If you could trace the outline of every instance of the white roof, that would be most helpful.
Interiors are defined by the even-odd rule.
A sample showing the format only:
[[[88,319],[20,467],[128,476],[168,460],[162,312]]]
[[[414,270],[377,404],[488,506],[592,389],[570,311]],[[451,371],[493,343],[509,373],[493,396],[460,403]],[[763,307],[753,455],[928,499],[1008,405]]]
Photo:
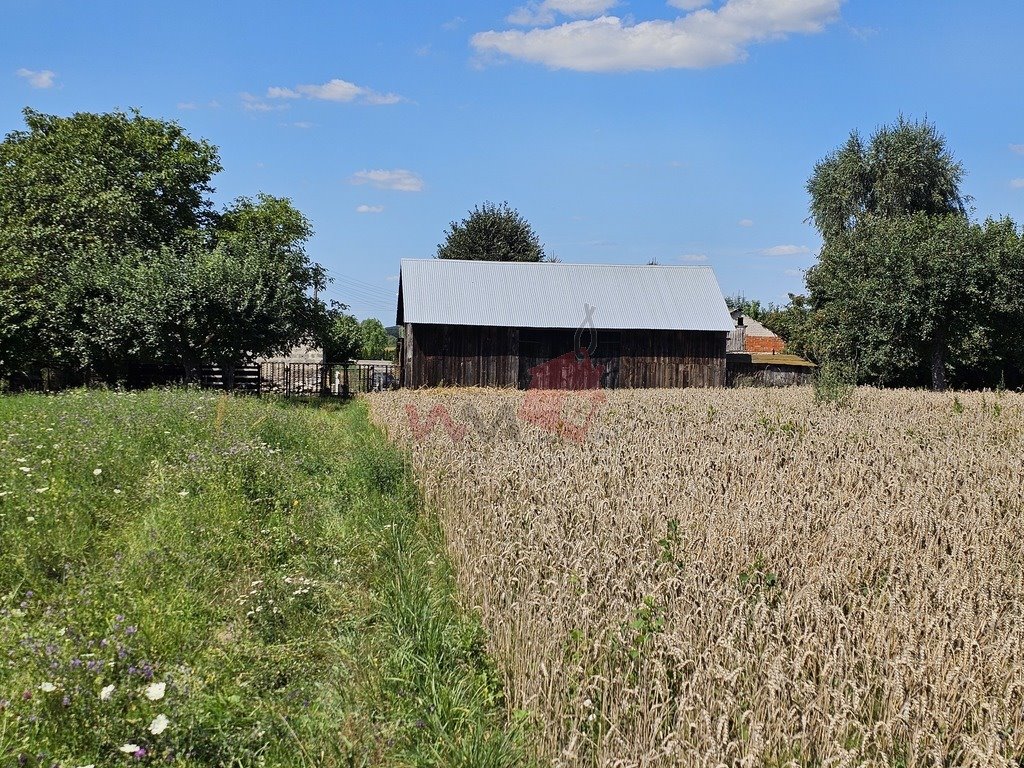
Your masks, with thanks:
[[[540,328],[576,328],[586,323],[586,304],[593,308],[591,316],[595,328],[624,329],[730,331],[734,325],[712,268],[701,266],[618,265],[425,259],[401,261],[398,315],[398,323],[417,323]]]

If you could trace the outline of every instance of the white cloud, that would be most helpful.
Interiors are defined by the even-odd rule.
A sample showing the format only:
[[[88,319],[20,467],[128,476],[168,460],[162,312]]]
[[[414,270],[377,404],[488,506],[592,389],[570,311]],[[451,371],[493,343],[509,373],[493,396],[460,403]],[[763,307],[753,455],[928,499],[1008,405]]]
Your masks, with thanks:
[[[297,92],[288,88],[278,87],[269,87],[266,96],[269,98],[300,98],[300,94]]]
[[[1015,178],[1010,181],[1011,188],[1016,189],[1020,189],[1024,188],[1024,178]]]
[[[368,88],[340,79],[334,79],[322,84],[300,84],[293,88],[274,86],[267,88],[266,99],[298,99],[303,97],[311,99],[347,103],[356,102],[374,105],[388,105],[404,101],[401,96],[391,93],[380,93]]]
[[[669,6],[688,11],[699,9],[711,4],[711,0],[668,0],[667,3]]]
[[[739,220],[738,224],[739,226],[747,228],[754,226],[754,220],[747,218]]]
[[[23,68],[16,70],[17,75],[27,81],[31,87],[36,88],[45,89],[53,87],[55,84],[56,73],[49,70],[42,70],[36,71]]]
[[[761,255],[768,256],[786,256],[801,255],[810,253],[810,249],[806,246],[788,245],[778,245],[761,250]]]
[[[758,41],[783,39],[789,33],[817,33],[837,18],[843,0],[729,0],[714,10],[706,8],[687,13],[673,20],[630,21],[611,16],[569,22],[553,27],[527,30],[485,31],[473,36],[471,43],[480,53],[503,55],[550,67],[599,72],[711,67],[742,61],[747,55],[747,46]]]
[[[698,263],[707,261],[708,257],[703,254],[685,254],[678,257],[678,261],[686,263]]]
[[[783,271],[785,275],[793,277],[803,277],[804,271],[800,269],[787,269]]]
[[[1011,151],[1015,153],[1024,155],[1024,144],[1010,144],[1009,147]]]
[[[306,121],[297,121],[290,124],[293,127],[301,129],[309,129],[315,127],[314,123]]]
[[[452,31],[460,27],[465,21],[465,17],[457,16],[441,24],[441,29],[448,31]]]
[[[589,18],[601,15],[618,4],[618,0],[539,0],[532,0],[525,5],[514,10],[506,19],[509,23],[521,26],[539,26],[553,24],[557,15],[561,15],[576,18]]]
[[[379,169],[359,171],[350,178],[350,184],[370,184],[378,188],[409,192],[418,192],[423,190],[424,182],[422,178],[409,170],[401,169],[388,170]]]
[[[357,213],[364,214],[376,214],[384,212],[384,206],[378,205],[371,205],[361,204],[355,208]]]
[[[220,107],[220,103],[215,100],[211,100],[205,104],[200,104],[194,101],[184,102],[178,102],[176,106],[180,110],[195,110],[205,108],[215,109]],[[242,96],[248,95],[247,93]]]
[[[243,104],[244,109],[248,111],[263,112],[267,112],[286,109],[288,108],[288,104],[271,104],[250,93],[244,92],[240,94]]]

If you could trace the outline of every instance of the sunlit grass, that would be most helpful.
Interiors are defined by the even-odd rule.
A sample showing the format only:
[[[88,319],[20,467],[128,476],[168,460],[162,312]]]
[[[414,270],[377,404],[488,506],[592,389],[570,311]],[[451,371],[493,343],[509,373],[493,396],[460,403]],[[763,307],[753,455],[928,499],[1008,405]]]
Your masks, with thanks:
[[[363,405],[319,408],[182,391],[131,394],[81,391],[54,397],[0,397],[0,696],[0,764],[352,765],[459,764],[468,753],[488,756],[479,765],[511,765],[517,753],[503,721],[500,689],[483,653],[479,627],[456,604],[438,528],[419,516],[416,495],[401,459],[366,422]]]

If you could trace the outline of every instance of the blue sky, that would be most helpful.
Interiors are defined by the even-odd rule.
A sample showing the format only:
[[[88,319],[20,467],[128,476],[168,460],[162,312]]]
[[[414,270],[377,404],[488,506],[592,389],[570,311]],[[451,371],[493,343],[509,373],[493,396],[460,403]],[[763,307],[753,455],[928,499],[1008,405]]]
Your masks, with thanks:
[[[902,114],[934,121],[968,171],[964,186],[980,218],[1007,214],[1024,221],[1024,58],[1020,50],[1024,3],[1017,0],[966,3],[947,0],[671,0],[664,2],[589,0],[438,2],[153,3],[5,0],[3,44],[0,48],[0,133],[21,128],[23,106],[54,114],[138,107],[146,114],[170,119],[219,146],[225,170],[214,179],[217,203],[260,191],[291,198],[310,219],[316,232],[308,251],[336,277],[329,294],[350,304],[355,314],[392,322],[399,259],[432,257],[449,222],[485,200],[510,202],[532,223],[549,252],[568,262],[706,264],[714,267],[724,291],[777,302],[802,288],[801,270],[813,263],[819,242],[807,219],[806,181],[816,161],[840,144],[854,127],[866,133]]]

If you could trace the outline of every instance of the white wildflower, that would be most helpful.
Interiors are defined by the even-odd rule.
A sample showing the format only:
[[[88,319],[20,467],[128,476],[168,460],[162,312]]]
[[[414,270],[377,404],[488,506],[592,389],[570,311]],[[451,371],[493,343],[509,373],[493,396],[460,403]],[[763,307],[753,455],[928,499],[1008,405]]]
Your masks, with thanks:
[[[102,470],[101,468],[97,468],[93,470],[93,474],[94,476],[98,476],[102,474]]]
[[[45,486],[47,487],[36,488],[35,491],[37,493],[43,493],[49,490],[49,486]]]
[[[47,681],[40,684],[39,689],[45,692],[53,692],[58,688],[51,682]]]
[[[36,519],[35,516],[28,516],[26,519],[26,521],[30,523],[35,522]]]
[[[21,465],[20,470],[26,473],[31,473],[31,468],[27,466],[22,466]]]
[[[157,701],[162,699],[165,694],[166,685],[163,681],[158,683],[151,683],[145,690],[146,698],[152,701]]]
[[[114,495],[118,495],[122,493],[122,490],[118,488],[117,488],[113,490]]]
[[[130,743],[126,743],[119,748],[120,752],[128,754],[133,754],[139,751],[141,749],[138,745]]]
[[[101,689],[99,697],[102,701],[108,701],[112,696],[115,689],[115,684],[110,684]]]
[[[189,491],[187,490],[183,490],[178,493],[179,496],[184,497],[188,496],[189,495]]]
[[[149,727],[150,734],[158,735],[164,732],[169,725],[169,721],[165,714],[159,714],[152,722]]]

